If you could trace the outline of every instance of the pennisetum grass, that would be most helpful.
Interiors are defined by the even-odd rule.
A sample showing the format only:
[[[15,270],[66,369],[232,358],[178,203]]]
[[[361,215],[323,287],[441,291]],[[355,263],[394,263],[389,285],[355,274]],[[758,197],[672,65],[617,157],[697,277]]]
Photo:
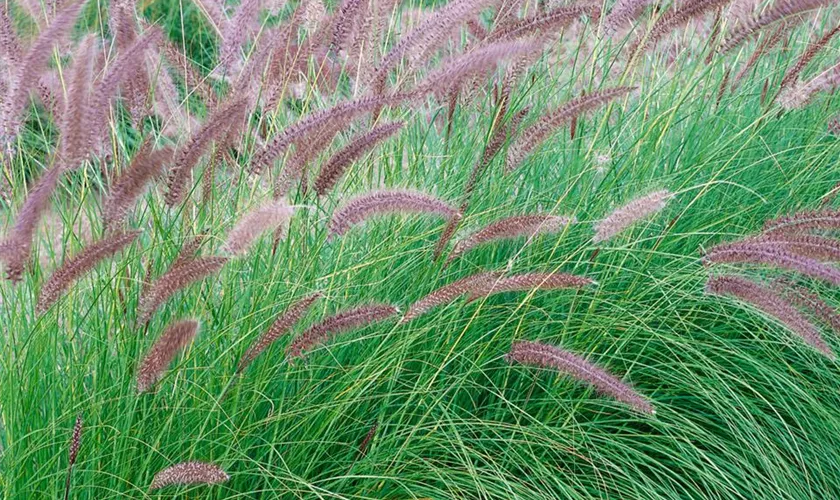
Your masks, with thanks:
[[[106,231],[117,230],[123,224],[128,213],[143,193],[149,183],[162,175],[165,168],[171,161],[173,156],[173,149],[168,147],[157,150],[152,150],[151,142],[146,142],[135,155],[127,169],[114,180],[108,194],[103,203],[102,215]]]
[[[595,225],[595,235],[592,242],[598,243],[609,240],[622,232],[635,223],[663,209],[668,201],[673,195],[669,190],[660,190],[635,199],[623,206],[618,208],[605,218]]]
[[[163,333],[155,342],[137,368],[137,392],[142,393],[148,391],[163,375],[172,361],[179,352],[192,342],[198,331],[199,325],[196,320],[182,320],[169,325]]]
[[[65,488],[64,499],[68,500],[70,496],[72,473],[73,468],[77,460],[82,441],[83,421],[82,415],[78,414],[76,418],[68,451],[68,465],[65,483]]]
[[[275,229],[289,220],[293,213],[293,208],[282,200],[273,202],[257,208],[245,215],[241,219],[230,232],[223,248],[225,252],[235,256],[242,255],[248,251],[260,235],[267,231]]]
[[[293,303],[276,319],[269,329],[251,344],[241,358],[236,371],[240,373],[258,356],[275,341],[290,330],[303,316],[317,300],[323,297],[322,293],[316,292]]]
[[[732,296],[753,306],[767,315],[776,319],[809,344],[833,360],[835,354],[824,341],[817,328],[776,291],[747,278],[731,275],[710,278],[707,282],[705,289],[707,293],[715,295],[725,295]]]
[[[206,484],[208,485],[222,483],[229,480],[229,475],[217,465],[212,463],[193,461],[175,464],[156,473],[149,488],[151,490],[156,490],[171,485],[185,485]]]
[[[779,246],[766,245],[761,247],[739,246],[729,246],[719,249],[713,248],[708,251],[703,258],[703,262],[712,264],[729,263],[737,264],[744,263],[762,264],[798,272],[806,276],[824,281],[834,285],[840,285],[840,270],[830,265],[821,262],[815,259],[798,254]]]
[[[628,405],[639,412],[652,415],[656,413],[652,404],[631,387],[603,369],[576,355],[552,345],[538,342],[520,341],[514,343],[505,358],[509,362],[545,368],[551,368],[568,374],[577,380],[591,385],[600,392]]]
[[[509,239],[524,236],[529,238],[539,234],[551,234],[561,231],[570,224],[574,222],[574,218],[539,214],[532,215],[522,215],[507,217],[496,221],[461,239],[457,242],[447,259],[448,263],[475,248],[482,245],[504,239]]]
[[[219,271],[228,261],[228,257],[198,257],[171,269],[149,285],[140,298],[138,306],[138,323],[143,324],[147,323],[158,308],[173,295],[187,286]]]
[[[436,307],[450,303],[459,297],[482,289],[489,284],[496,282],[501,278],[502,273],[494,271],[488,272],[481,272],[471,275],[439,288],[428,294],[411,305],[406,313],[400,321],[400,323],[406,323],[415,319],[423,315]]]
[[[304,357],[305,353],[326,342],[336,335],[367,325],[385,320],[399,312],[396,307],[386,304],[374,303],[343,311],[331,316],[312,326],[295,338],[286,350],[286,360],[292,360]]]
[[[39,313],[46,311],[73,282],[105,259],[114,255],[135,241],[141,231],[132,231],[130,232],[113,234],[87,246],[78,254],[66,261],[49,277],[41,289],[36,309]]]
[[[374,216],[392,213],[418,213],[437,214],[450,219],[457,214],[457,210],[441,200],[431,195],[417,191],[399,190],[383,190],[370,192],[352,199],[335,211],[331,219],[329,231],[331,237],[343,235],[354,225],[358,224]]]
[[[467,301],[469,302],[483,298],[493,294],[515,291],[570,289],[577,289],[585,287],[594,283],[590,278],[564,273],[542,273],[536,272],[503,277],[497,280],[484,282],[469,291]]]

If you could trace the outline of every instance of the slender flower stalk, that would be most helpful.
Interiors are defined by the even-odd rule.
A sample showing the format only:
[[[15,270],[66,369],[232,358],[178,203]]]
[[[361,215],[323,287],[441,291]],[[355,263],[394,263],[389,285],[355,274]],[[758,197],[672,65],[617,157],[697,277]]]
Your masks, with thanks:
[[[400,323],[406,323],[423,315],[433,309],[439,306],[450,303],[460,296],[480,290],[493,283],[501,279],[503,273],[492,271],[490,272],[482,272],[471,275],[439,288],[420,299],[411,306],[401,320]]]
[[[505,239],[510,239],[524,236],[531,238],[540,234],[551,234],[561,231],[570,224],[574,222],[573,218],[557,216],[536,214],[538,215],[522,215],[503,218],[492,223],[458,241],[447,260],[448,263],[464,254],[481,245]]]
[[[353,225],[358,224],[374,216],[392,213],[419,213],[438,214],[447,218],[455,216],[457,210],[437,198],[427,194],[415,191],[393,190],[384,190],[371,192],[352,199],[341,207],[333,214],[330,226],[330,237],[339,236],[347,232]]]
[[[471,302],[495,294],[513,291],[547,290],[566,289],[570,288],[579,289],[594,283],[590,278],[564,273],[528,273],[501,278],[495,281],[487,281],[469,292],[467,301]]]
[[[595,225],[596,234],[592,241],[598,243],[609,240],[629,227],[638,221],[662,210],[665,206],[668,200],[673,196],[671,192],[667,190],[660,190],[638,198],[623,206],[617,209],[604,219]]]
[[[76,462],[81,445],[83,426],[83,419],[81,414],[78,414],[76,418],[69,448],[68,459],[68,467],[65,485],[65,490],[64,499],[68,500],[70,496],[70,492],[72,472],[74,466]]]
[[[286,360],[292,360],[304,357],[305,353],[317,346],[323,344],[336,335],[377,322],[385,320],[399,312],[396,307],[386,304],[373,304],[362,306],[341,312],[327,318],[312,326],[293,340],[286,351]]]
[[[173,295],[187,286],[219,271],[229,258],[224,257],[204,257],[194,259],[175,268],[171,269],[151,284],[140,298],[138,309],[138,323],[143,324],[147,323],[157,309]]]
[[[582,358],[558,347],[540,342],[520,341],[513,344],[510,351],[504,358],[509,362],[544,368],[551,368],[568,374],[579,381],[593,386],[597,391],[628,405],[639,412],[652,415],[656,413],[652,404],[629,385],[625,383],[605,370]]]
[[[198,331],[199,325],[197,321],[191,320],[183,320],[171,324],[154,344],[140,364],[137,371],[137,387],[138,393],[142,393],[150,389],[162,376],[178,353],[191,343]]]
[[[260,235],[267,231],[275,229],[289,220],[293,212],[293,208],[283,201],[275,201],[254,210],[244,216],[229,233],[228,238],[224,246],[225,251],[230,254],[236,256],[242,255],[248,251]]]
[[[628,94],[633,91],[636,87],[616,87],[595,92],[572,100],[554,110],[548,112],[539,118],[537,122],[525,129],[509,149],[505,172],[509,173],[519,167],[523,160],[562,125],[584,113],[597,108],[613,100]]]
[[[80,253],[63,263],[47,280],[41,289],[36,309],[40,312],[44,312],[62,295],[73,282],[92,269],[103,260],[116,254],[132,243],[139,235],[141,231],[130,231],[132,232],[114,234],[89,245]]]
[[[268,330],[250,345],[241,359],[237,367],[237,373],[242,373],[245,368],[274,342],[291,329],[294,325],[298,323],[303,316],[317,300],[323,297],[323,293],[317,292],[295,302],[289,306],[287,310],[277,318]]]
[[[154,477],[149,489],[156,490],[169,485],[216,484],[225,482],[229,480],[229,475],[217,465],[211,463],[191,461],[177,464],[164,469],[158,472]]]
[[[779,321],[809,344],[833,360],[835,355],[822,338],[817,328],[792,305],[772,289],[746,278],[735,276],[711,277],[707,282],[705,289],[707,293],[724,296],[732,296],[753,306],[767,315]]]

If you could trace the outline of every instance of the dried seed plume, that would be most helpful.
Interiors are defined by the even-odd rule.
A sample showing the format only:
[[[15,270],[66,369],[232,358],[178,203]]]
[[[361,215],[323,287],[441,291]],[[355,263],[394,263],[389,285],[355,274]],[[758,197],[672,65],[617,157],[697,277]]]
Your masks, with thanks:
[[[629,227],[638,221],[662,210],[665,206],[667,202],[673,195],[669,190],[659,190],[638,198],[617,209],[604,219],[599,222],[595,225],[595,234],[593,241],[597,243],[609,240]]]
[[[214,484],[222,483],[229,480],[228,474],[217,465],[212,463],[192,461],[177,464],[166,468],[158,472],[154,477],[149,490],[156,490],[171,485]]]
[[[199,325],[196,320],[183,320],[171,324],[154,344],[140,364],[137,371],[137,391],[142,393],[150,389],[162,376],[178,353],[191,343],[198,331]]]
[[[330,237],[343,235],[354,225],[362,222],[374,216],[392,213],[418,213],[437,214],[447,218],[453,217],[457,212],[457,210],[441,200],[431,195],[417,191],[397,190],[384,190],[370,192],[352,199],[341,207],[333,214],[330,225]]]
[[[323,344],[336,335],[376,322],[385,320],[399,312],[396,307],[386,304],[370,304],[343,311],[331,316],[312,326],[293,340],[286,350],[286,359],[291,360],[303,357],[306,352],[319,345]]]

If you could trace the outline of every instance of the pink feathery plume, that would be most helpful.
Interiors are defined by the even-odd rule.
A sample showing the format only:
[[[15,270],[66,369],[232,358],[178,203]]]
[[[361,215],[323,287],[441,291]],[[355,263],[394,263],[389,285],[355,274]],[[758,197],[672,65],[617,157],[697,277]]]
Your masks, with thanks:
[[[753,306],[767,315],[776,319],[812,346],[833,360],[835,355],[822,338],[817,328],[792,305],[773,290],[752,280],[737,276],[721,276],[711,278],[707,281],[705,289],[707,293],[725,296],[732,296]]]
[[[817,93],[823,91],[833,91],[840,83],[840,63],[838,63],[808,81],[784,90],[778,95],[778,102],[783,108],[788,110],[801,108],[807,104],[813,97]]]
[[[105,259],[115,255],[132,243],[139,235],[141,231],[131,231],[131,232],[114,234],[87,246],[78,254],[64,262],[47,280],[41,289],[36,309],[39,313],[46,311],[70,286],[75,281]]]
[[[158,472],[154,477],[150,486],[149,490],[156,490],[171,485],[217,484],[225,482],[229,480],[229,475],[217,465],[211,463],[191,461],[177,464],[166,468]]]
[[[193,169],[210,149],[212,143],[227,134],[233,129],[237,129],[248,111],[246,98],[238,98],[223,104],[209,115],[201,126],[191,136],[186,142],[175,151],[173,166],[168,173],[167,182],[167,192],[165,196],[165,201],[168,206],[172,207],[183,201],[186,194],[188,181]]]
[[[294,325],[298,323],[303,316],[317,300],[323,297],[323,293],[317,292],[295,302],[289,306],[287,310],[275,320],[271,327],[250,345],[241,359],[237,367],[237,373],[241,373],[251,362],[271,345],[275,341],[290,330]]]
[[[329,235],[333,237],[342,235],[348,231],[353,225],[358,224],[374,216],[395,213],[419,213],[436,214],[449,218],[457,214],[457,210],[438,198],[422,192],[401,190],[384,190],[370,192],[352,199],[334,212],[330,224]]]
[[[770,233],[729,243],[717,245],[712,250],[754,249],[763,250],[779,249],[824,262],[840,262],[840,241],[834,239],[815,235],[803,234]]]
[[[564,273],[528,273],[501,278],[495,281],[484,283],[469,292],[467,303],[495,294],[514,291],[548,290],[565,289],[573,288],[578,289],[594,283],[590,278]]]
[[[398,313],[398,308],[387,304],[371,304],[340,312],[317,323],[295,338],[286,351],[287,361],[303,357],[306,352],[319,345],[323,344],[336,335],[354,329],[384,320]]]
[[[652,415],[656,413],[653,405],[631,387],[603,369],[576,355],[552,345],[538,342],[520,341],[514,343],[505,358],[510,363],[516,363],[543,368],[551,368],[568,374],[579,381],[593,386],[597,391],[627,405],[640,412]]]
[[[617,0],[604,19],[603,28],[606,35],[612,37],[622,27],[636,20],[646,7],[654,2],[651,0]]]
[[[827,32],[818,40],[814,43],[809,44],[807,48],[792,67],[787,71],[779,86],[780,91],[785,89],[796,82],[801,73],[811,60],[823,49],[840,30],[840,24]]]
[[[40,74],[45,70],[53,54],[52,48],[63,40],[69,35],[86,0],[67,0],[47,28],[41,31],[36,39],[30,46],[13,75],[2,110],[2,125],[3,141],[8,145],[17,134],[20,127],[21,115],[25,109],[31,91],[37,87]]]
[[[171,269],[151,284],[140,298],[138,306],[138,323],[143,324],[147,323],[158,308],[173,295],[187,286],[193,283],[218,272],[229,259],[225,257],[199,257],[191,260]]]
[[[596,243],[602,242],[612,238],[640,220],[662,210],[665,206],[667,202],[673,195],[669,190],[660,190],[638,198],[623,206],[617,209],[604,219],[595,225],[596,236],[592,239]]]
[[[757,17],[739,25],[730,31],[719,52],[726,52],[732,49],[767,26],[787,18],[800,15],[808,11],[817,9],[830,3],[832,0],[779,0],[774,4],[765,10]]]
[[[135,155],[127,169],[114,180],[108,194],[103,203],[103,219],[106,231],[113,231],[123,224],[128,213],[142,195],[150,181],[161,176],[167,165],[173,160],[173,149],[169,147],[152,151],[150,142],[146,142]]]
[[[637,56],[642,54],[655,45],[660,40],[677,28],[684,25],[690,21],[727,4],[732,0],[689,0],[670,10],[663,15],[657,18],[649,32],[639,35],[628,47],[628,67],[636,60]]]
[[[14,282],[20,281],[25,267],[30,257],[35,231],[48,208],[53,194],[63,171],[59,166],[54,166],[44,173],[30,192],[18,213],[11,231],[0,245],[0,259],[5,263],[8,279]]]
[[[222,29],[222,43],[220,49],[220,69],[225,73],[229,73],[236,69],[240,61],[240,51],[243,45],[246,43],[253,32],[259,13],[260,0],[243,0],[239,5],[231,20]]]
[[[579,4],[559,7],[545,13],[540,13],[530,17],[503,25],[490,32],[482,42],[486,44],[506,40],[512,40],[527,37],[537,37],[558,33],[583,15],[588,15],[596,24],[600,16],[602,3],[588,2]]]
[[[730,246],[719,249],[713,248],[709,250],[703,258],[703,262],[715,264],[724,263],[732,263],[736,264],[743,263],[762,264],[798,272],[804,275],[836,285],[840,285],[840,269],[811,258],[790,251],[784,248],[769,246],[764,247]]]
[[[775,233],[801,233],[816,229],[821,230],[833,230],[840,229],[840,211],[836,210],[823,210],[819,211],[808,211],[796,213],[792,215],[769,220],[766,221],[763,229],[766,234]]]
[[[229,233],[228,238],[224,246],[224,250],[231,255],[242,255],[248,251],[260,235],[267,231],[276,229],[282,224],[289,220],[293,213],[293,208],[283,201],[276,201],[257,208],[244,216]]]
[[[406,323],[418,317],[439,306],[450,303],[461,296],[481,289],[501,279],[502,273],[500,272],[490,271],[492,272],[482,272],[471,275],[439,288],[428,294],[411,305],[407,312],[399,322]]]
[[[478,246],[499,240],[516,238],[522,236],[532,237],[539,234],[549,234],[561,231],[570,224],[574,222],[573,218],[548,215],[520,215],[500,219],[469,235],[458,241],[447,259],[448,263]]]
[[[523,131],[515,142],[509,147],[505,171],[509,173],[519,167],[523,160],[562,125],[584,113],[597,108],[615,99],[628,94],[633,91],[636,87],[617,87],[594,92],[572,100],[554,110],[548,112],[542,116],[533,124]]]
[[[68,500],[70,493],[72,471],[77,459],[79,450],[81,446],[83,426],[83,421],[82,414],[78,414],[76,418],[69,448],[68,459],[68,469],[65,484],[65,489],[64,500]]]
[[[330,158],[321,169],[314,183],[315,190],[318,196],[324,196],[332,189],[350,165],[385,140],[398,132],[404,126],[404,122],[398,121],[374,127],[369,131],[360,135]]]
[[[68,76],[67,94],[64,102],[65,107],[61,115],[60,127],[60,160],[63,168],[74,169],[83,161],[88,152],[90,125],[87,119],[87,113],[90,105],[94,68],[97,58],[98,41],[95,35],[88,35],[82,41],[74,54],[73,63]]]
[[[170,325],[155,343],[140,364],[137,371],[137,389],[139,393],[149,390],[162,376],[177,354],[193,341],[199,327],[198,322],[193,320],[183,320]]]

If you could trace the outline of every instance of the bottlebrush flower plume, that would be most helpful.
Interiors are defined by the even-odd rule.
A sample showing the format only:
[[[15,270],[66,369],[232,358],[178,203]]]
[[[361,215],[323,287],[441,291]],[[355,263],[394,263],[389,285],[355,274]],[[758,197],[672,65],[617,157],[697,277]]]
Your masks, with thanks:
[[[334,213],[330,225],[330,237],[343,235],[352,226],[362,222],[373,216],[391,213],[421,213],[438,214],[448,218],[453,217],[458,211],[436,197],[416,191],[390,190],[370,192],[355,198],[345,204]]]
[[[457,242],[446,262],[450,262],[480,245],[504,239],[509,239],[523,236],[532,237],[539,234],[550,234],[562,231],[565,227],[574,222],[574,218],[548,215],[520,215],[500,219],[469,235]]]
[[[229,480],[228,474],[218,466],[211,463],[191,461],[177,464],[164,469],[158,472],[154,477],[149,490],[156,490],[169,485],[214,484],[225,482]]]
[[[93,81],[94,66],[97,58],[97,39],[95,35],[88,35],[82,41],[74,54],[73,63],[68,76],[68,83],[64,109],[61,115],[60,128],[60,160],[63,167],[69,169],[75,169],[88,153],[90,126],[86,115],[89,106]]]
[[[798,77],[811,60],[821,51],[840,30],[840,24],[827,32],[815,43],[809,44],[807,48],[796,62],[786,73],[779,86],[779,90],[784,90],[797,81]]]
[[[49,205],[51,197],[56,188],[63,170],[58,166],[54,166],[44,173],[30,192],[19,211],[11,232],[0,246],[0,257],[6,265],[7,277],[15,283],[21,279],[25,266],[29,259],[35,231]]]
[[[597,108],[615,99],[628,94],[633,91],[636,87],[616,87],[599,91],[574,99],[554,110],[548,112],[539,118],[537,122],[525,129],[509,149],[505,172],[509,173],[517,168],[526,157],[562,125],[586,112]]]
[[[771,233],[763,235],[713,247],[714,250],[730,250],[738,248],[765,249],[780,249],[825,262],[840,262],[840,241],[835,239],[816,235],[801,234]]]
[[[67,500],[69,499],[72,471],[77,459],[81,444],[83,425],[83,419],[81,414],[78,414],[75,421],[68,454],[68,467],[65,485],[65,492],[64,499]]]
[[[422,315],[438,306],[450,303],[462,295],[479,290],[501,279],[502,273],[494,271],[477,273],[458,280],[435,290],[412,304],[399,323],[406,323]]]
[[[114,255],[132,243],[139,235],[140,231],[131,231],[132,232],[114,234],[89,245],[78,254],[65,262],[50,276],[42,287],[36,309],[39,313],[46,311],[67,289],[72,283],[103,260]]]
[[[831,67],[810,80],[795,86],[786,89],[779,93],[778,100],[779,104],[786,110],[798,109],[804,106],[819,92],[835,89],[840,83],[840,63]]]
[[[773,290],[752,280],[737,276],[721,276],[711,278],[707,281],[705,289],[707,293],[725,296],[732,296],[753,306],[767,315],[774,318],[815,348],[833,360],[835,355],[824,341],[816,327],[809,321],[792,305]]]
[[[727,5],[732,0],[695,0],[685,2],[677,7],[670,10],[658,18],[648,33],[642,34],[629,45],[628,52],[628,65],[632,64],[638,55],[642,54],[664,37],[675,29],[708,12]]]
[[[267,231],[275,229],[288,220],[293,213],[293,208],[283,201],[276,201],[258,208],[245,215],[230,232],[224,247],[225,251],[233,255],[241,255],[247,252],[261,234]]]
[[[171,269],[152,283],[141,297],[138,306],[138,320],[140,324],[145,324],[159,307],[174,294],[189,285],[219,271],[229,258],[224,257],[204,257],[194,259],[175,268]]]
[[[125,220],[126,216],[143,193],[148,183],[152,180],[161,176],[165,168],[173,159],[173,150],[170,146],[159,150],[151,151],[151,143],[147,142],[134,157],[126,170],[114,180],[107,197],[103,203],[103,218],[106,231],[116,230]]]
[[[800,233],[807,232],[814,229],[823,230],[829,230],[840,229],[840,211],[836,210],[822,210],[820,211],[808,211],[796,213],[792,215],[771,219],[766,221],[763,229],[766,234],[777,233]]]
[[[618,29],[636,20],[645,8],[652,3],[652,0],[617,0],[609,12],[605,17],[603,25],[604,32],[607,36],[611,37],[615,35]]]
[[[501,278],[495,281],[484,283],[469,292],[467,301],[470,302],[494,294],[515,291],[528,291],[536,289],[547,290],[574,288],[582,288],[594,283],[590,278],[564,273],[528,273]]]
[[[294,339],[286,351],[286,358],[290,360],[303,357],[306,351],[324,343],[336,335],[357,328],[376,322],[382,321],[398,313],[398,308],[385,304],[371,304],[344,311],[329,317],[311,327]]]
[[[342,149],[333,155],[321,169],[314,183],[315,190],[318,196],[324,196],[332,189],[350,165],[362,156],[374,148],[383,141],[397,133],[404,126],[404,122],[399,121],[378,126],[359,136]]]
[[[344,46],[351,29],[355,25],[358,15],[362,9],[360,10],[361,0],[344,0],[341,4],[333,27],[332,40],[330,44],[330,48],[335,54],[339,54],[344,50]]]
[[[12,77],[4,103],[2,116],[3,134],[6,141],[11,141],[16,135],[20,126],[20,116],[27,104],[30,92],[37,87],[40,74],[47,66],[53,55],[52,48],[67,37],[71,32],[77,18],[87,0],[67,0],[48,26],[40,32],[21,61]]]
[[[830,3],[830,0],[779,0],[770,7],[766,9],[758,16],[744,23],[737,25],[734,29],[730,31],[719,52],[726,52],[737,46],[751,36],[757,33],[765,27],[783,19],[798,15],[808,11],[817,9]]]
[[[669,190],[660,190],[636,199],[612,212],[610,215],[595,225],[596,236],[592,239],[596,243],[602,242],[610,239],[623,231],[638,221],[663,209],[668,201],[673,195]]]
[[[187,188],[187,183],[193,169],[204,155],[208,152],[212,143],[221,137],[230,133],[232,129],[237,130],[248,111],[246,98],[241,97],[221,105],[208,116],[203,123],[192,135],[186,143],[178,148],[174,154],[174,164],[168,174],[167,183],[168,190],[165,196],[165,203],[171,207],[181,202],[184,198]]]
[[[831,306],[814,293],[803,287],[789,282],[782,281],[782,284],[785,288],[785,295],[792,303],[798,307],[809,310],[814,316],[827,325],[830,326],[835,333],[840,333],[840,315],[835,308]]]
[[[162,376],[176,355],[184,348],[191,343],[197,332],[199,325],[197,321],[191,320],[183,320],[170,325],[155,343],[140,364],[137,371],[137,389],[139,393],[149,390]]]
[[[541,37],[559,32],[583,15],[587,15],[596,23],[600,16],[601,10],[601,3],[588,2],[575,5],[570,5],[556,8],[546,13],[540,13],[524,19],[500,26],[488,34],[483,43],[490,43],[505,40],[513,40],[525,37]]]
[[[275,341],[290,330],[312,306],[314,302],[323,297],[323,293],[317,292],[295,302],[280,316],[275,321],[268,330],[253,343],[248,348],[238,364],[237,373],[240,373],[258,356]]]
[[[603,369],[576,355],[552,345],[538,342],[520,341],[513,344],[510,351],[504,358],[509,362],[544,368],[551,368],[568,374],[579,381],[593,386],[597,391],[628,405],[639,412],[652,415],[656,413],[651,403],[638,393],[634,389]]]
[[[840,285],[840,269],[811,258],[796,254],[784,248],[770,246],[757,248],[745,246],[730,246],[728,247],[710,249],[703,258],[703,263],[747,263],[762,264],[798,272],[804,275],[836,285]]]

